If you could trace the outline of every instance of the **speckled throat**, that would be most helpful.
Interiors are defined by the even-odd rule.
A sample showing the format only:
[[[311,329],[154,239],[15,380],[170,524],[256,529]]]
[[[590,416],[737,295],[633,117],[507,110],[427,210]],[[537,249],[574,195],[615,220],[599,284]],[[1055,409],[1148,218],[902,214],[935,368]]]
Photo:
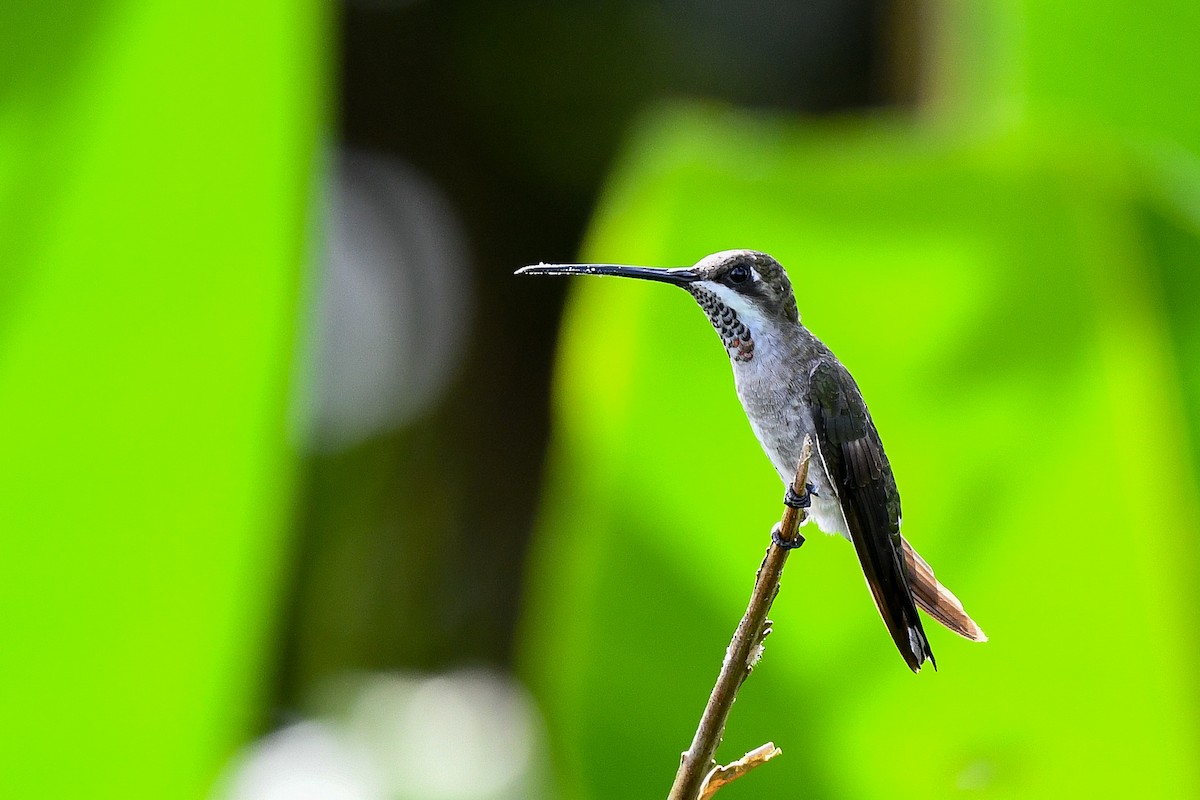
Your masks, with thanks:
[[[754,347],[751,331],[738,317],[735,311],[722,303],[715,294],[699,286],[692,284],[686,288],[696,299],[720,337],[731,358],[735,361],[748,362],[753,359]]]

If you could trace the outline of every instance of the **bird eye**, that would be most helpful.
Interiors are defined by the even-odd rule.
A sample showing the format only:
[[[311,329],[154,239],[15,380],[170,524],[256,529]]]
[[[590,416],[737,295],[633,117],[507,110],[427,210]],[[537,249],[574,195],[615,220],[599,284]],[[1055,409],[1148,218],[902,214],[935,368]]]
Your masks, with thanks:
[[[750,277],[751,273],[749,268],[741,264],[732,267],[727,275],[731,284],[744,284]]]

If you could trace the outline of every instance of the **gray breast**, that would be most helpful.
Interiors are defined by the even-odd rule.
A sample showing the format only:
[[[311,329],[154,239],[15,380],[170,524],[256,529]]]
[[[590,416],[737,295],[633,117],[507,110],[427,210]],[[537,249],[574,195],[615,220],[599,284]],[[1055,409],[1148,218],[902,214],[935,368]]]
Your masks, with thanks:
[[[735,379],[738,395],[755,434],[782,480],[788,482],[794,476],[805,434],[812,431],[812,425],[805,406],[801,387],[775,378],[761,358],[756,366],[735,364]]]
[[[782,481],[788,486],[794,478],[800,457],[805,434],[813,434],[813,424],[804,398],[806,386],[797,381],[779,380],[768,370],[766,360],[759,360],[755,366],[735,363],[734,369],[737,391],[754,433]],[[817,449],[810,461],[809,480],[818,491],[809,513],[824,532],[847,535],[846,525],[838,500],[837,489],[827,473],[814,434],[814,444]]]

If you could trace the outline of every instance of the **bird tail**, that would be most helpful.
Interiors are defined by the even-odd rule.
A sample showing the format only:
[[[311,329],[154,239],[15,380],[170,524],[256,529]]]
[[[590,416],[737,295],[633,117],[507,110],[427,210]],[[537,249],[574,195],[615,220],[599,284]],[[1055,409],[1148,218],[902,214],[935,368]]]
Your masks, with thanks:
[[[987,641],[987,636],[965,611],[957,597],[937,580],[932,569],[907,541],[902,538],[903,549],[910,587],[914,598],[919,606],[935,620],[950,630],[970,640],[982,642]]]

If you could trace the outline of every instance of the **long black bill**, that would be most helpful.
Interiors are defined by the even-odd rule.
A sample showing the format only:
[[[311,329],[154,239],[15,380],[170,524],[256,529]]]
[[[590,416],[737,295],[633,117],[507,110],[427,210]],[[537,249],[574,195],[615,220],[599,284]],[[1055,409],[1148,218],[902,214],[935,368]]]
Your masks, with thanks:
[[[516,271],[516,275],[595,275],[624,277],[663,282],[683,287],[699,279],[699,275],[693,269],[687,268],[668,269],[604,264],[540,264],[521,268]]]

